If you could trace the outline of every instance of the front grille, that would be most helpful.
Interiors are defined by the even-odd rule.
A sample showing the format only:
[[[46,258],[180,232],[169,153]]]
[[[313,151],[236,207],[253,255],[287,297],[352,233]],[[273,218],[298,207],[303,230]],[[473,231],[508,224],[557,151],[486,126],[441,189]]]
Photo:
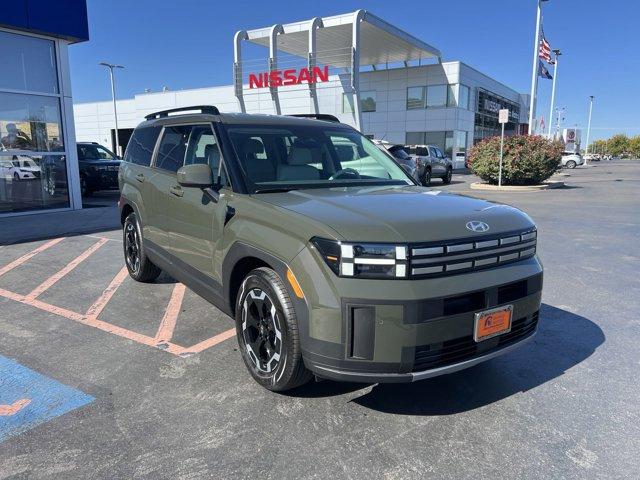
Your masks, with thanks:
[[[513,321],[511,331],[494,338],[479,342],[475,342],[473,335],[458,338],[439,343],[416,347],[413,370],[414,372],[427,370],[454,364],[496,351],[527,337],[535,331],[538,322],[539,312],[535,313],[527,317],[523,317]]]
[[[535,255],[537,231],[535,229],[496,236],[486,236],[476,239],[443,243],[436,243],[412,245],[410,249],[409,265],[411,277],[415,278],[450,275],[476,270],[488,268],[529,258]]]

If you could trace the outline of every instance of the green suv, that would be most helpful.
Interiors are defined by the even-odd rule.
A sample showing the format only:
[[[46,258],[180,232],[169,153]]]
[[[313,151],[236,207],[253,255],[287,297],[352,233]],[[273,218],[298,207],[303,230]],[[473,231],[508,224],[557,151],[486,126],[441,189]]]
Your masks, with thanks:
[[[281,391],[299,386],[313,377],[356,382],[410,382],[460,370],[509,351],[531,339],[536,332],[542,287],[542,267],[536,255],[536,227],[528,216],[516,208],[424,188],[404,172],[393,159],[356,130],[325,114],[314,118],[220,113],[215,107],[193,107],[153,113],[134,130],[119,172],[125,262],[133,279],[151,283],[163,270],[235,319],[240,352],[251,375],[265,388]]]

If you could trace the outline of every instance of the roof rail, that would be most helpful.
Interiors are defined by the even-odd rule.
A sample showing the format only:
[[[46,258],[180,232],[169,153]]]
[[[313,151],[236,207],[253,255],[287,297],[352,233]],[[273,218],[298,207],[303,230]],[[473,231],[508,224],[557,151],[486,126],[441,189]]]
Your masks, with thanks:
[[[197,111],[198,110],[203,114],[219,115],[220,113],[217,107],[210,105],[202,105],[198,106],[181,107],[165,110],[153,113],[146,116],[145,117],[146,120],[151,120],[159,118],[168,117],[170,113],[183,112]]]
[[[336,116],[328,114],[291,114],[286,116],[305,118],[313,119],[335,123],[341,123],[339,119]]]

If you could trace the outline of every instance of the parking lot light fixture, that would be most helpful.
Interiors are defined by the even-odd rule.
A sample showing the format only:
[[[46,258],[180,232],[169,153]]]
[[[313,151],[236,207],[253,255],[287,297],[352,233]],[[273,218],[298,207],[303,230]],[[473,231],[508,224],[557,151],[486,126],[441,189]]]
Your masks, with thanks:
[[[114,68],[124,68],[124,66],[116,64],[112,64],[107,62],[101,62],[98,64],[109,68],[111,86],[113,106],[114,113],[115,129],[115,144],[116,156],[120,157],[121,155],[118,134],[118,126],[117,113],[116,100],[115,89]]]
[[[585,150],[584,165],[588,165],[588,162],[587,157],[589,146],[589,139],[590,135],[591,121],[592,113],[593,101],[595,97],[593,95],[589,96],[589,111],[588,120],[587,133],[585,146]]]

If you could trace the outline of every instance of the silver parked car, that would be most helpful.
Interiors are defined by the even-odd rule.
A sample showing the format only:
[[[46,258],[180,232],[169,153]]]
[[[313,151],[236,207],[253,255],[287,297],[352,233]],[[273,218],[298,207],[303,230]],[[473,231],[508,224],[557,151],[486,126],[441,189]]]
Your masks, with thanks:
[[[396,144],[387,141],[374,139],[373,142],[379,148],[392,156],[397,163],[418,182],[419,182],[424,170],[424,164],[420,163],[417,158],[408,154],[404,145]]]
[[[417,158],[420,163],[424,165],[423,171],[419,180],[425,186],[429,185],[433,177],[441,178],[444,184],[448,184],[451,182],[453,170],[453,164],[450,158],[446,157],[443,153],[437,146],[429,145],[408,145],[406,149],[408,153]]]

